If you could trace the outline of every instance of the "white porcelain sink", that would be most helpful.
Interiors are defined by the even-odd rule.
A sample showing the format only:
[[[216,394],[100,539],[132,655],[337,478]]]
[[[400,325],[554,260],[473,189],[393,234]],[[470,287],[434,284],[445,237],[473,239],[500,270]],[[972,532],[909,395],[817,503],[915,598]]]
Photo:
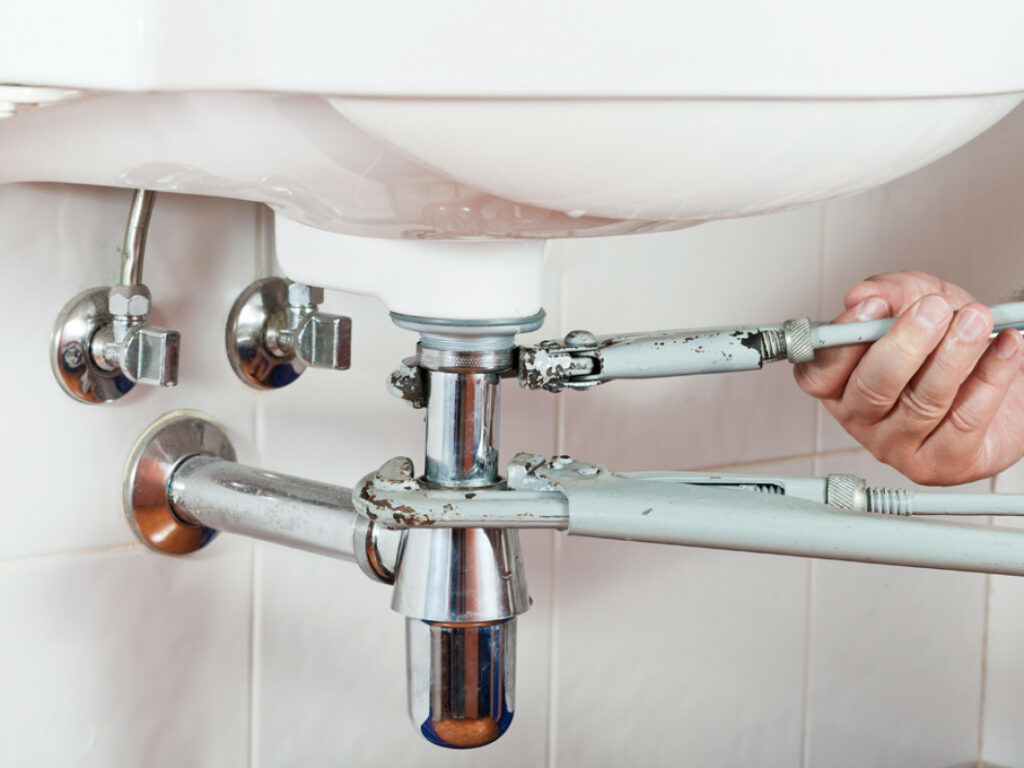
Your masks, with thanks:
[[[911,171],[966,143],[1012,109],[1024,96],[1024,4],[1016,0],[976,0],[970,3],[911,0],[685,0],[595,4],[590,0],[525,0],[509,5],[460,0],[371,4],[340,0],[242,0],[212,4],[195,0],[157,0],[147,3],[0,0],[0,82],[44,89],[1,88],[0,182],[52,180],[262,200],[293,221],[336,233],[410,240],[542,238],[665,230],[713,219],[774,211],[857,192]],[[326,286],[344,287],[321,266],[312,269]]]
[[[869,188],[925,164],[982,132],[1019,102],[1024,88],[1024,4],[1013,0],[925,3],[918,0],[665,2],[650,0],[596,6],[584,0],[525,0],[511,5],[448,0],[380,6],[337,0],[254,0],[215,4],[178,0],[143,3],[3,0],[0,11],[0,83],[80,88],[82,98],[16,114],[0,124],[0,180],[72,181],[264,200],[295,220],[341,233],[406,238],[550,237],[647,231],[791,207]]]

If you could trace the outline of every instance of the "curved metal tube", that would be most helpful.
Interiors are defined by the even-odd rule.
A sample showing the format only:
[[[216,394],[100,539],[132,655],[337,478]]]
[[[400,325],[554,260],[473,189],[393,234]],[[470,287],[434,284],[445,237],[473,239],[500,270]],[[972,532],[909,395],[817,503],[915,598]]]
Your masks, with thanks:
[[[136,190],[133,199],[126,228],[122,250],[122,259],[120,281],[121,285],[130,286],[142,285],[142,280],[144,256],[149,224],[155,193],[147,190]]]
[[[239,534],[345,560],[355,561],[354,535],[359,516],[353,506],[349,489],[270,472],[209,456],[194,456],[183,461],[174,471],[168,486],[168,498],[174,512],[186,523]]]

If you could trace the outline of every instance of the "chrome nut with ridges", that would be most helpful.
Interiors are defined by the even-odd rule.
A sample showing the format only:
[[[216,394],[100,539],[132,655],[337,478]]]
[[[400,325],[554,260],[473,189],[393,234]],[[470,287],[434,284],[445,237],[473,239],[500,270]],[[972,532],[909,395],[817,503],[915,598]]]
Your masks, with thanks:
[[[115,285],[110,290],[108,297],[108,310],[112,315],[119,316],[146,317],[149,313],[151,297],[149,290],[144,285]]]

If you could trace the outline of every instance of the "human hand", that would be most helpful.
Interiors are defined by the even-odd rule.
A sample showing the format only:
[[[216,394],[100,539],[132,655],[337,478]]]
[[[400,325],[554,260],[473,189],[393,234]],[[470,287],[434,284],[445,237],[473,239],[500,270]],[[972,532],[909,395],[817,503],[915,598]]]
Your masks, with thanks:
[[[874,276],[852,287],[845,297],[846,310],[834,320],[838,323],[898,316],[891,330],[878,342],[816,350],[816,361],[795,366],[795,377],[802,390],[819,399],[846,430],[880,460],[895,467],[914,482],[929,485],[953,485],[986,477],[1005,469],[1024,455],[1024,342],[1019,331],[1006,329],[990,342],[993,322],[990,312],[962,288],[922,272],[899,272]]]

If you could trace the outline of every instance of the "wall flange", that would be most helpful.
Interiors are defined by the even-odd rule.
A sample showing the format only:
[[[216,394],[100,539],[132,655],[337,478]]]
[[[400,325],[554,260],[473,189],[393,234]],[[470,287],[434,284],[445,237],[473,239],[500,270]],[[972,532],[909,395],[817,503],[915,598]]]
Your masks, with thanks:
[[[224,430],[204,415],[195,411],[180,410],[166,414],[148,427],[137,440],[128,457],[123,482],[124,509],[128,524],[139,539],[151,549],[165,554],[184,555],[205,547],[218,533],[214,529],[185,522],[171,509],[167,491],[172,475],[179,464],[190,457],[205,455],[232,461],[236,459],[235,451]]]
[[[92,341],[98,331],[113,322],[113,316],[108,309],[109,287],[97,287],[79,293],[64,306],[55,323],[51,348],[51,365],[55,376],[62,389],[75,400],[88,403],[104,403],[116,400],[134,388],[134,382],[119,368],[108,370],[99,366],[91,351]]]

